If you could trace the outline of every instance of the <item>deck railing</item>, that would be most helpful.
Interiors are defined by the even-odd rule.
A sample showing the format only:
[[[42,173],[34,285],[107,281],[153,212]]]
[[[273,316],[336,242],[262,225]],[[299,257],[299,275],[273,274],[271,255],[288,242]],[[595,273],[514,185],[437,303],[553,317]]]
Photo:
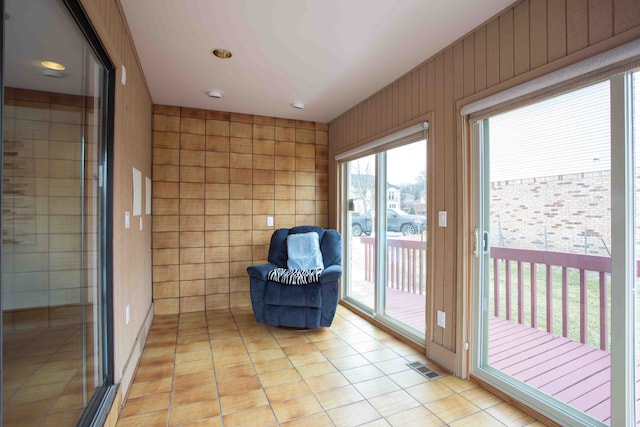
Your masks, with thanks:
[[[570,293],[569,270],[577,270],[579,281],[579,341],[588,345],[588,317],[595,315],[588,312],[588,298],[594,298],[587,291],[588,275],[596,273],[598,284],[598,303],[599,349],[608,350],[609,340],[609,275],[611,271],[611,257],[533,250],[497,247],[491,247],[490,252],[493,270],[493,315],[499,317],[525,324],[525,311],[530,312],[528,322],[532,328],[538,328],[538,310],[541,305],[538,301],[538,266],[544,266],[545,307],[546,331],[554,334],[554,301],[561,304],[560,316],[561,332],[562,336],[569,338]],[[409,293],[426,294],[426,242],[397,239],[387,239],[387,287]],[[361,237],[365,252],[365,281],[375,281],[375,239],[371,237]],[[529,295],[527,308],[525,304],[525,266],[528,266]],[[554,285],[560,285],[559,298],[554,297]],[[559,270],[560,279],[554,283],[554,270]],[[513,286],[512,271],[514,267],[516,271],[515,287]],[[640,277],[640,259],[636,265],[637,276]],[[514,293],[517,319],[513,319],[514,297]],[[504,307],[504,316],[500,315]]]
[[[594,315],[588,312],[588,298],[593,298],[587,291],[587,277],[590,271],[598,275],[598,286],[599,348],[607,351],[609,342],[609,274],[611,270],[611,257],[545,251],[497,247],[491,247],[490,254],[493,265],[493,298],[494,316],[500,317],[501,306],[505,308],[504,318],[515,321],[512,317],[512,267],[517,268],[516,285],[517,323],[525,324],[525,308],[530,310],[529,323],[532,328],[538,328],[538,289],[537,266],[544,266],[545,276],[544,280],[546,305],[546,331],[553,334],[554,317],[553,268],[560,270],[561,333],[563,337],[568,337],[570,305],[569,288],[569,269],[577,270],[579,278],[579,342],[588,344],[588,316]],[[529,267],[529,307],[524,306],[525,285],[524,270],[527,263]],[[635,269],[640,276],[640,261]],[[500,263],[504,263],[504,269],[500,268]]]
[[[387,239],[387,287],[393,289],[399,290],[403,292],[426,295],[426,242],[422,241],[418,241],[397,239]],[[369,237],[361,237],[365,250],[365,280],[370,281],[375,281],[375,238]]]

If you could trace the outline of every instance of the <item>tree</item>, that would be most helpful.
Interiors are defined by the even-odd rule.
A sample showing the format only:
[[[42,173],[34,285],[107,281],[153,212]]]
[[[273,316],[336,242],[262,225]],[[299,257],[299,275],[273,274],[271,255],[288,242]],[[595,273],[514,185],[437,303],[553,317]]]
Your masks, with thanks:
[[[373,174],[373,166],[370,158],[365,158],[350,162],[351,191],[354,199],[357,200],[361,200],[365,216],[372,208],[373,210],[374,202],[375,177]]]

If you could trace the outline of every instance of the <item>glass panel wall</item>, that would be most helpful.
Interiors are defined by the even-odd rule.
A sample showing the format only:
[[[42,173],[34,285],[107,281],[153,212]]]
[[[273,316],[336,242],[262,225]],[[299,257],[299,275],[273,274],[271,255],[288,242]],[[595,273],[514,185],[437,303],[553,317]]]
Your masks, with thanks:
[[[349,302],[420,344],[424,344],[426,325],[427,274],[426,175],[427,144],[421,131],[402,140],[393,140],[394,147],[385,150],[383,145],[378,153],[354,159],[343,164],[345,220],[344,226],[347,256],[344,297]]]
[[[106,381],[104,349],[105,337],[104,210],[104,140],[105,70],[64,5],[52,0],[5,0],[5,26],[3,132],[2,220],[3,400],[2,424],[39,425],[75,425]]]
[[[348,162],[345,166],[346,170],[347,192],[347,227],[344,238],[347,243],[348,262],[348,278],[345,296],[355,301],[368,311],[373,312],[375,305],[375,282],[376,272],[375,249],[376,245],[375,240],[376,184],[376,160],[374,154]]]
[[[477,232],[474,297],[474,328],[478,341],[473,350],[471,369],[472,374],[544,413],[562,424],[629,425],[638,424],[638,402],[640,307],[638,293],[640,225],[638,190],[640,184],[638,138],[640,126],[638,90],[640,79],[636,74],[625,74],[472,123],[476,185],[474,207]]]

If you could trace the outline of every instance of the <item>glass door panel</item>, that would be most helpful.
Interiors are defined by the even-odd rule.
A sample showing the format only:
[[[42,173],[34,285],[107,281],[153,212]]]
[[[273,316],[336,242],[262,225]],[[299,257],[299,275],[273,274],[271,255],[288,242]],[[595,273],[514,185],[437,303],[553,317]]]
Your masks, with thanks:
[[[5,0],[5,58],[3,128],[2,262],[3,342],[2,378],[3,408],[1,425],[76,425],[106,384],[105,349],[105,254],[106,236],[104,159],[105,153],[105,70],[62,2],[48,0],[28,1]],[[55,61],[66,68],[58,70],[44,67],[42,60]]]
[[[360,305],[372,313],[375,307],[376,257],[375,214],[376,210],[376,159],[373,154],[365,157],[348,162],[345,167],[347,214],[345,231],[344,236],[347,242],[348,264],[348,275],[345,296]]]
[[[610,421],[611,387],[610,321],[611,293],[611,162],[609,82],[603,82],[483,120],[484,152],[482,199],[487,245],[483,266],[481,292],[485,299],[482,321],[482,365],[488,367],[495,376],[518,386],[521,390],[556,404],[570,412],[606,423]]]
[[[386,277],[384,289],[384,314],[424,338],[426,319],[426,216],[426,139],[389,150],[385,153],[386,161],[386,227],[382,227],[386,232]]]
[[[633,125],[632,140],[634,166],[632,170],[634,174],[633,178],[635,199],[633,204],[634,210],[634,223],[635,229],[634,248],[635,252],[633,258],[635,260],[634,264],[635,290],[635,323],[633,327],[635,333],[634,364],[632,372],[635,372],[635,385],[636,383],[635,398],[636,406],[635,410],[636,424],[640,425],[640,145],[640,72],[636,72],[632,74],[632,104],[633,116],[632,121]]]

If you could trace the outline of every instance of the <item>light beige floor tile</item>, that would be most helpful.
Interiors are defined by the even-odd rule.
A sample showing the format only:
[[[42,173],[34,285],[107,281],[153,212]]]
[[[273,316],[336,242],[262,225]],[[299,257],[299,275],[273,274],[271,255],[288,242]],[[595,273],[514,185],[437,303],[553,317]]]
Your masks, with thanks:
[[[250,356],[253,362],[257,362],[274,359],[281,358],[286,356],[282,349],[267,349],[269,350],[264,350],[250,353]]]
[[[386,419],[382,418],[363,424],[358,427],[390,427],[391,425]]]
[[[215,417],[220,415],[219,405],[217,400],[213,400],[209,401],[204,401],[180,406],[172,407],[170,410],[169,426],[176,426],[210,418]]]
[[[316,347],[313,343],[304,343],[302,344],[298,344],[287,347],[283,347],[282,349],[288,357],[289,356],[307,353],[312,353],[317,352],[318,349]]]
[[[280,424],[281,427],[329,427],[334,425],[331,420],[325,412],[316,414],[300,418],[283,423]]]
[[[338,337],[331,337],[326,339],[314,341],[315,346],[320,350],[327,350],[333,348],[339,348],[343,347],[348,344],[342,339]]]
[[[297,335],[293,336],[288,336],[280,338],[277,339],[277,343],[278,343],[280,347],[286,347],[303,344],[309,343],[311,341],[304,335]]]
[[[287,421],[306,416],[322,412],[322,408],[315,397],[311,394],[306,396],[300,397],[294,399],[283,401],[275,402],[271,405],[278,421],[282,423]]]
[[[289,356],[289,361],[296,367],[301,366],[313,363],[317,363],[322,362],[327,360],[321,352],[317,351],[316,352],[304,353],[296,354]]]
[[[308,379],[314,377],[320,376],[327,375],[338,372],[336,368],[328,361],[320,362],[297,366],[297,370],[304,379]]]
[[[412,409],[422,405],[404,390],[398,390],[393,392],[369,399],[368,400],[382,416],[386,417]]]
[[[376,350],[364,353],[361,353],[366,359],[375,364],[389,360],[397,358],[399,355],[393,351],[387,348],[383,348],[385,349]]]
[[[383,376],[385,374],[373,365],[370,364],[359,367],[341,371],[344,376],[352,383],[356,383]]]
[[[401,389],[398,385],[386,376],[375,378],[361,382],[356,383],[355,386],[358,390],[365,398],[369,399]]]
[[[461,392],[460,395],[475,405],[482,409],[485,409],[498,404],[502,402],[502,400],[481,387],[477,387],[472,389]]]
[[[252,377],[256,376],[255,370],[251,364],[242,364],[224,369],[216,370],[216,380],[219,382],[229,382],[234,381],[238,378],[243,377]]]
[[[338,373],[328,375],[310,378],[306,382],[311,390],[315,393],[322,391],[339,387],[350,384],[349,382],[342,374]]]
[[[266,372],[259,375],[259,379],[263,387],[270,387],[286,383],[295,382],[300,380],[301,376],[295,368],[282,369],[284,370]]]
[[[254,367],[257,373],[259,374],[291,368],[294,366],[291,363],[288,358],[282,356],[282,358],[267,360],[254,363]]]
[[[515,407],[505,402],[503,402],[488,408],[487,407],[486,412],[503,423],[508,426],[523,426],[531,423],[534,419]]]
[[[223,416],[223,422],[225,427],[236,427],[275,426],[277,422],[270,406],[263,406],[261,407],[252,409],[245,411],[238,412],[228,415]]]
[[[246,348],[250,353],[259,351],[263,350],[276,349],[280,349],[278,342],[272,338],[266,339],[260,339],[255,341],[247,342],[245,344]]]
[[[224,396],[220,398],[220,401],[222,409],[222,414],[225,415],[244,410],[268,405],[268,401],[263,389],[256,389],[240,394],[228,396]]]
[[[424,404],[439,400],[454,394],[454,391],[445,385],[441,383],[433,381],[428,381],[417,385],[406,388],[405,390],[415,398],[415,399]]]
[[[382,371],[387,375],[412,369],[407,366],[407,360],[401,357],[396,357],[396,358],[376,363],[376,367]]]
[[[360,392],[352,385],[345,386],[323,391],[315,394],[316,397],[325,410],[326,410],[365,400]]]
[[[184,344],[176,344],[176,353],[184,353],[188,352],[201,351],[210,350],[210,344],[208,340],[204,341],[200,341]]]
[[[354,426],[359,425],[376,420],[381,418],[381,416],[377,410],[367,401],[362,401],[328,410],[327,413],[336,426]]]
[[[265,389],[268,398],[271,402],[275,402],[304,396],[312,393],[308,386],[304,381],[300,380],[292,383],[288,383],[266,388]]]
[[[225,396],[244,393],[261,388],[261,385],[256,375],[251,377],[240,377],[234,380],[227,382],[218,382],[218,390],[219,396]]]
[[[186,353],[180,353],[176,354],[175,361],[176,364],[188,363],[193,362],[204,360],[212,361],[212,355],[210,350],[203,350],[201,351],[192,352]]]
[[[206,400],[212,400],[217,399],[217,391],[215,385],[211,382],[208,384],[203,386],[181,389],[173,391],[171,398],[171,406],[179,406]]]
[[[179,376],[174,377],[173,382],[173,390],[177,390],[181,389],[207,385],[212,383],[213,379],[213,375],[203,375],[200,373],[195,373]]]
[[[163,410],[124,418],[119,418],[116,425],[118,427],[132,427],[155,426],[166,426],[168,417],[168,410]]]
[[[174,375],[178,376],[188,374],[200,372],[203,375],[210,375],[213,379],[213,363],[211,359],[205,359],[186,363],[176,363],[174,370]]]
[[[439,418],[448,423],[449,423],[472,414],[479,411],[480,409],[459,395],[453,395],[424,405]]]
[[[449,424],[452,427],[473,427],[477,426],[496,427],[504,427],[505,425],[490,415],[483,411],[481,411],[453,422]]]
[[[358,352],[352,347],[348,345],[343,346],[330,348],[322,350],[322,354],[323,353],[327,359],[332,360],[358,354]]]
[[[170,399],[170,393],[166,392],[166,393],[132,399],[127,399],[126,403],[120,414],[121,417],[125,417],[153,412],[168,408]]]
[[[409,370],[402,371],[392,374],[390,374],[389,377],[400,386],[403,388],[411,387],[415,385],[424,383],[429,381],[425,377],[411,369]]]
[[[423,406],[418,406],[418,407],[386,417],[387,421],[394,427],[415,427],[418,419],[420,427],[434,427],[445,426],[445,423]]]
[[[478,385],[470,381],[464,380],[456,377],[452,375],[448,375],[436,380],[437,381],[447,386],[453,390],[458,393],[478,387]]]
[[[331,363],[338,369],[342,371],[345,370],[370,364],[371,363],[360,354],[354,354],[352,355],[335,359],[331,359]]]

